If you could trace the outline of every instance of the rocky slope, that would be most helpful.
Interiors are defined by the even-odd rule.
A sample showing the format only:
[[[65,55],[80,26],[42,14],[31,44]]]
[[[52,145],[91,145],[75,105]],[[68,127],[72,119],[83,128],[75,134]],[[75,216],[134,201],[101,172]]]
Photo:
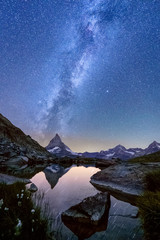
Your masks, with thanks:
[[[18,165],[20,166],[28,163],[34,161],[39,161],[43,162],[45,160],[54,158],[46,149],[41,146],[34,140],[29,136],[25,134],[22,130],[13,125],[10,121],[1,114],[0,115],[0,163],[11,165]]]
[[[110,197],[108,193],[98,193],[94,196],[93,196],[86,198],[80,203],[74,206],[73,206],[64,212],[62,213],[62,217],[68,217],[68,219],[73,220],[80,223],[82,222],[85,223],[90,223],[94,225],[98,225],[104,215],[109,208],[110,206]]]
[[[16,176],[11,176],[4,174],[0,173],[0,183],[4,183],[8,185],[14,184],[14,183],[18,182],[22,182],[26,184],[30,183],[30,180],[29,179],[14,177]]]

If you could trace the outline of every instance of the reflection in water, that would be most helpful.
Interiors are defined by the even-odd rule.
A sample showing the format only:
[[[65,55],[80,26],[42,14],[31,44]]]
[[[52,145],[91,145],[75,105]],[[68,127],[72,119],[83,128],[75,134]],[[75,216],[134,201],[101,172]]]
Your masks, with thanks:
[[[106,207],[105,206],[105,211],[100,221],[95,225],[93,221],[86,223],[83,222],[83,219],[79,219],[78,222],[72,216],[62,215],[62,220],[65,225],[77,236],[79,240],[83,240],[93,235],[94,233],[99,232],[105,231],[107,229],[108,219],[110,204],[110,195],[108,195],[107,198],[107,202],[105,203]],[[81,208],[79,205],[76,205],[72,207],[74,209]],[[83,207],[81,210],[83,211]],[[97,203],[95,202],[94,202],[95,204]],[[93,198],[95,197],[90,197]]]
[[[66,173],[67,173],[70,168],[65,169],[65,168],[57,164],[55,164],[53,165],[48,167],[43,170],[43,171],[45,174],[45,176],[47,180],[51,187],[52,190],[57,183],[60,177],[61,177]]]
[[[31,180],[39,189],[45,191],[45,199],[49,204],[53,214],[53,228],[55,239],[60,240],[78,240],[77,235],[79,239],[98,240],[107,240],[105,239],[114,240],[128,240],[132,239],[139,240],[143,239],[142,236],[142,232],[140,228],[140,224],[139,219],[133,217],[137,211],[136,207],[124,202],[118,200],[111,196],[111,207],[109,211],[109,219],[106,213],[105,219],[102,224],[96,227],[89,226],[81,224],[71,223],[64,221],[65,225],[63,223],[61,219],[61,213],[73,206],[81,202],[85,198],[96,195],[98,191],[90,183],[90,177],[97,172],[101,170],[94,167],[90,167],[78,166],[72,165],[69,169],[65,169],[65,168],[58,165],[54,165],[35,175]],[[107,225],[107,219],[108,221],[108,228]]]
[[[59,166],[59,170],[50,172],[52,171],[45,170],[35,175],[31,180],[38,188],[38,189],[42,189],[45,193],[46,199],[49,203],[56,218],[59,214],[66,210],[70,207],[82,201],[86,197],[95,195],[98,191],[90,184],[90,177],[97,172],[101,170],[100,169],[93,167],[86,167],[88,168],[81,166],[77,167],[76,165],[72,165],[70,169],[66,168],[65,170],[63,167]],[[57,166],[55,163],[52,168],[53,170],[55,166]],[[53,186],[56,181],[57,183],[53,188]],[[48,180],[50,181],[45,181]]]

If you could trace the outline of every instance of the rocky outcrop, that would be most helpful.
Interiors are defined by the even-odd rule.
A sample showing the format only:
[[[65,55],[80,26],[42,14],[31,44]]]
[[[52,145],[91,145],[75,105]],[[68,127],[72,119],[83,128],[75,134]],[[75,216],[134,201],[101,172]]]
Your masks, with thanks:
[[[71,220],[73,220],[80,223],[91,223],[94,225],[98,225],[98,224],[102,219],[107,209],[108,210],[110,206],[110,199],[108,193],[97,193],[95,196],[86,198],[80,203],[74,206],[73,206],[63,213],[62,212],[62,217],[66,217]]]
[[[41,152],[46,152],[45,148],[44,148],[41,146],[34,140],[28,135],[24,134],[24,132],[20,129],[15,126],[6,118],[1,114],[0,115],[0,138],[5,139],[6,139],[11,142],[15,143],[22,147],[34,150]]]
[[[125,200],[130,202],[135,205],[136,198],[143,192],[145,188],[144,179],[145,174],[160,167],[160,163],[147,163],[143,164],[137,163],[139,164],[121,164],[109,167],[97,173],[91,177],[91,181],[90,182],[97,188],[101,190],[107,191],[119,199],[125,201]]]
[[[95,163],[96,167],[104,168],[108,168],[106,167],[112,166],[119,163],[119,160],[114,159],[110,160],[97,159],[96,164]]]
[[[17,182],[22,182],[26,184],[31,182],[30,181],[29,179],[20,178],[13,176],[8,175],[0,173],[0,183],[4,183],[8,185],[9,185],[13,184]]]
[[[35,192],[39,189],[38,188],[34,183],[32,183],[29,188],[28,190],[31,192]]]
[[[25,164],[29,164],[34,161],[39,162],[43,162],[49,160],[54,159],[54,156],[49,153],[46,149],[41,146],[34,140],[29,136],[24,134],[20,129],[16,127],[7,119],[1,114],[0,115],[0,164],[4,164],[16,166],[21,166]]]
[[[108,217],[110,205],[110,198],[109,194],[105,193],[99,193],[94,196],[90,197],[89,197],[85,199],[80,203],[72,207],[63,213],[62,214],[62,220],[65,225],[76,235],[78,236],[78,239],[87,239],[96,232],[98,232],[105,231],[107,227],[108,221]]]

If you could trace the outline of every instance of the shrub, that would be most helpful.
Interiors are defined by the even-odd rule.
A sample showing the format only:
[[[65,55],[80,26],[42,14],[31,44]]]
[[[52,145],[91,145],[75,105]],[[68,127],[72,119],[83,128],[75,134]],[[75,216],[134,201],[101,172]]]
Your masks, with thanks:
[[[144,229],[145,239],[150,240],[159,240],[160,238],[160,192],[155,192],[155,193],[147,191],[142,196],[138,198],[137,204],[139,208],[139,211],[142,222],[143,228]]]
[[[131,163],[140,163],[155,162],[160,162],[160,151],[150,154],[134,158],[129,160],[128,162]]]
[[[157,171],[153,171],[149,173],[145,176],[145,181],[147,190],[152,191],[160,191],[160,170],[155,170]]]
[[[32,239],[32,240],[37,239],[42,240],[49,239],[48,228],[48,220],[45,216],[41,214],[41,208],[39,205],[35,205],[32,199],[31,194],[28,190],[27,192],[25,185],[22,183],[17,183],[12,185],[0,184],[0,239],[3,240],[21,239],[25,240]]]

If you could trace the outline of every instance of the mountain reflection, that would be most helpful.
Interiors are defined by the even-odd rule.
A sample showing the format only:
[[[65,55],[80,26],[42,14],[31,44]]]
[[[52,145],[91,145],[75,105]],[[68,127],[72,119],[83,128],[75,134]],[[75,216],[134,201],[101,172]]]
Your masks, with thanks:
[[[51,189],[53,189],[57,183],[60,177],[61,177],[66,173],[68,172],[71,167],[67,168],[65,168],[57,164],[53,164],[55,165],[49,166],[43,170],[43,171],[45,175],[46,179],[50,185],[51,187]]]

